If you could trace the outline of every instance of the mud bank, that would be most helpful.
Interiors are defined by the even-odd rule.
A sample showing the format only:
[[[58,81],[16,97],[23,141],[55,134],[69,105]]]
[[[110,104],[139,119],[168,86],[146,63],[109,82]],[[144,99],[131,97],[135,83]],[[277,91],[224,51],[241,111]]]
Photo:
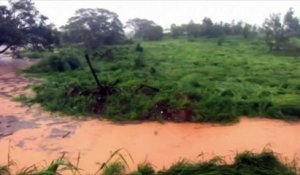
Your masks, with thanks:
[[[32,64],[30,61],[10,60],[0,59],[0,147],[1,153],[0,160],[0,164],[7,162],[7,156],[10,151],[10,156],[20,168],[34,164],[45,165],[45,162],[49,163],[63,154],[72,161],[76,162],[78,155],[80,155],[79,167],[86,172],[94,173],[98,168],[100,164],[106,161],[109,157],[111,152],[121,148],[124,156],[128,158],[128,162],[132,168],[137,164],[146,161],[151,162],[157,169],[168,166],[177,161],[184,158],[190,160],[205,160],[217,155],[224,156],[226,160],[230,162],[236,153],[248,150],[259,152],[265,148],[270,148],[288,160],[292,160],[296,156],[300,156],[300,123],[290,123],[277,120],[254,118],[242,118],[239,123],[230,125],[224,125],[193,123],[166,123],[148,122],[136,124],[117,124],[106,121],[93,119],[83,120],[76,119],[69,117],[60,117],[56,114],[43,112],[38,106],[28,107],[11,100],[13,96],[24,92],[30,83],[34,83],[35,80],[24,77],[16,72],[23,68]],[[134,160],[132,162],[127,154],[127,151]]]

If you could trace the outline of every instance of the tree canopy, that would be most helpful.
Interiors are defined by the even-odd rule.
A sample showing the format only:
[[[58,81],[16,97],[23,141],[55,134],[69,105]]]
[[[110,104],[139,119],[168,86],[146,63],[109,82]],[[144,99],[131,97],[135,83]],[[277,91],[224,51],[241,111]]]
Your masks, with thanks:
[[[51,47],[59,41],[55,32],[53,25],[46,25],[47,17],[40,14],[38,10],[35,7],[31,0],[20,0],[18,1],[9,1],[9,6],[0,6],[0,46],[4,46],[4,50],[0,50],[0,53],[3,53],[7,50],[12,47],[31,46],[37,49],[42,49]]]
[[[246,39],[250,34],[254,34],[257,30],[256,26],[253,26],[244,22],[240,21],[236,23],[233,21],[230,23],[224,23],[222,22],[218,23],[214,23],[210,18],[206,17],[202,20],[202,23],[196,23],[191,20],[188,24],[183,24],[179,26],[172,24],[170,30],[171,28],[171,36],[175,38],[179,36],[186,36],[194,38],[197,37],[207,37],[212,38],[221,37],[224,35],[243,35]]]
[[[298,36],[299,38],[300,34],[300,22],[299,18],[294,16],[294,11],[291,7],[287,12],[284,17],[284,21],[285,29],[287,33],[287,35],[292,36]]]
[[[98,9],[100,8],[94,9],[89,8],[85,9],[80,9],[76,11],[74,16],[69,19],[67,24],[63,28],[64,33],[66,42],[75,43],[83,43],[87,47],[92,48],[96,48],[103,45],[118,44],[123,42],[125,38],[123,28],[123,26],[116,13],[110,11],[105,9]]]
[[[135,18],[127,21],[127,27],[131,28],[134,31],[135,35],[134,33],[135,38],[141,38],[147,40],[158,40],[162,39],[163,35],[163,28],[154,22],[150,20],[137,18]]]
[[[289,38],[300,35],[300,25],[299,18],[295,17],[294,14],[293,9],[289,9],[282,21],[280,14],[271,14],[269,18],[266,19],[263,25],[265,33],[265,39],[267,44],[268,44],[270,51],[275,50],[280,50],[282,46],[288,43],[289,39]]]

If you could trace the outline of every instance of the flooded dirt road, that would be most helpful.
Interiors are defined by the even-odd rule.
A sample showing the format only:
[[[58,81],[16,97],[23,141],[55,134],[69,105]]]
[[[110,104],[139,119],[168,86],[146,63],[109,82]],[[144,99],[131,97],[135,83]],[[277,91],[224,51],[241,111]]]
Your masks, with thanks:
[[[167,167],[176,161],[185,158],[189,160],[201,160],[210,158],[216,155],[223,156],[230,162],[236,153],[248,150],[260,152],[263,148],[270,148],[274,151],[281,154],[282,158],[291,160],[296,156],[300,156],[300,122],[290,123],[278,120],[242,118],[238,124],[226,125],[187,123],[163,123],[150,122],[135,124],[115,124],[108,121],[103,121],[94,119],[82,120],[66,117],[58,117],[58,114],[52,114],[42,111],[36,106],[28,107],[12,100],[12,97],[25,92],[28,93],[26,89],[28,85],[36,81],[31,78],[27,78],[17,73],[20,69],[33,64],[33,62],[24,60],[13,60],[0,56],[0,164],[6,164],[8,152],[10,152],[10,158],[14,160],[18,168],[34,164],[45,165],[45,162],[49,163],[63,154],[72,161],[76,162],[79,153],[80,157],[79,167],[83,169],[85,173],[94,173],[98,168],[100,164],[107,160],[111,152],[121,148],[123,149],[122,153],[128,158],[128,163],[132,166],[145,161],[150,161],[157,168]],[[133,159],[132,162],[125,153],[129,152]]]

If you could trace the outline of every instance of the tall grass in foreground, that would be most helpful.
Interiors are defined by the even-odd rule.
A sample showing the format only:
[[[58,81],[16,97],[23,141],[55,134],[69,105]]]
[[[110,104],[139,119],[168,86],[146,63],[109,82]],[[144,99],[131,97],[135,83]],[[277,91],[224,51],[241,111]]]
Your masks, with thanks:
[[[264,151],[260,153],[246,152],[238,154],[236,156],[233,164],[228,164],[221,158],[217,157],[205,162],[191,162],[183,160],[176,163],[169,168],[156,171],[150,163],[139,164],[136,171],[128,172],[128,166],[126,161],[123,156],[118,152],[121,150],[116,150],[108,160],[99,167],[99,170],[91,175],[130,175],[297,175],[297,162],[284,163],[279,160],[272,151]],[[81,175],[83,171],[78,168],[79,164],[73,165],[68,161],[61,158],[54,161],[47,167],[38,171],[34,165],[28,168],[24,168],[16,175],[61,175],[68,174]],[[12,175],[10,172],[9,166],[0,166],[0,175]],[[117,155],[118,159],[112,159]]]
[[[63,172],[67,171],[73,173],[71,174],[76,174],[76,173],[78,170],[78,168],[71,163],[62,156],[62,157],[59,158],[53,161],[47,166],[43,168],[38,168],[38,166],[36,165],[32,165],[28,167],[24,167],[19,170],[14,174],[12,173],[10,168],[14,166],[16,164],[15,163],[11,161],[6,165],[0,166],[0,175],[45,175],[57,175],[61,174],[58,172]]]

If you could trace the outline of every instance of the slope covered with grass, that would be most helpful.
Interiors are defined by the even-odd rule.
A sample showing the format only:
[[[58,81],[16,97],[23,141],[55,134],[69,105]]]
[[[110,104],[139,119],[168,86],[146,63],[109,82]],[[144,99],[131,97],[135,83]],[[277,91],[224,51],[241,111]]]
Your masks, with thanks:
[[[300,115],[300,59],[292,56],[276,55],[269,53],[264,41],[258,38],[245,40],[231,37],[226,39],[222,46],[217,46],[217,40],[211,39],[188,40],[182,39],[147,42],[142,42],[143,52],[135,52],[135,45],[112,46],[107,48],[112,51],[109,55],[105,54],[105,48],[91,51],[92,62],[102,84],[114,90],[104,98],[100,96],[101,92],[97,91],[95,82],[89,69],[84,60],[84,51],[80,48],[66,48],[58,49],[58,53],[39,53],[42,56],[48,58],[26,71],[34,75],[49,80],[33,88],[37,93],[36,99],[27,99],[27,102],[35,102],[40,103],[47,109],[53,111],[61,111],[67,114],[91,114],[96,113],[113,120],[133,120],[156,119],[183,121],[202,121],[219,122],[236,121],[240,115],[255,116],[261,116],[285,119],[297,119]],[[57,69],[57,65],[63,65],[63,68]]]

